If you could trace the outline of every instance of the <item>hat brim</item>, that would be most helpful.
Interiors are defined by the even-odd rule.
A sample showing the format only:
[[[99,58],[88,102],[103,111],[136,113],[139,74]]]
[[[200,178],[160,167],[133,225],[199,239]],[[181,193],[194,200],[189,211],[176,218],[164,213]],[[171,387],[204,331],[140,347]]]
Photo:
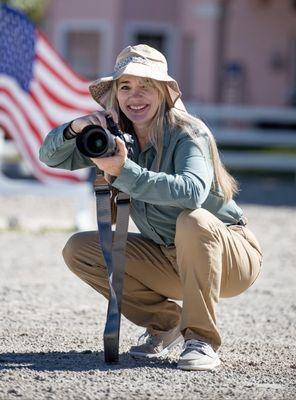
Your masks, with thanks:
[[[100,78],[91,83],[89,87],[90,92],[95,101],[99,103],[102,107],[106,108],[108,101],[110,97],[110,91],[113,81],[114,81],[125,75],[130,75],[144,78],[148,78],[156,80],[165,83],[167,88],[169,100],[169,106],[173,107],[178,99],[181,97],[181,92],[179,88],[178,83],[171,77],[160,69],[152,69],[143,64],[137,63],[130,63],[123,68],[117,71],[112,75],[105,77]]]

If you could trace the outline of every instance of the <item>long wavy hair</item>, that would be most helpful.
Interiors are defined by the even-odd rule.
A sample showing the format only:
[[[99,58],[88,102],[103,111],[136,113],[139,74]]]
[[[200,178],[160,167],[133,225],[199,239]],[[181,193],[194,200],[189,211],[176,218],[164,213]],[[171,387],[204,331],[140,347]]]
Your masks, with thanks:
[[[198,136],[207,136],[210,149],[211,159],[214,172],[214,177],[211,189],[224,198],[225,203],[233,198],[234,194],[238,192],[238,185],[235,179],[228,173],[221,160],[219,154],[215,139],[207,125],[200,119],[195,117],[184,111],[179,110],[174,107],[169,108],[168,95],[169,97],[165,83],[143,77],[147,85],[154,87],[158,90],[159,98],[159,105],[156,113],[152,121],[148,135],[150,141],[156,149],[158,169],[159,168],[163,147],[162,149],[164,125],[165,123],[173,129],[178,128],[186,133],[198,144]],[[126,132],[131,132],[133,128],[131,122],[120,109],[117,99],[117,95],[118,81],[114,81],[111,90],[108,106],[116,111],[119,116],[119,124],[121,129]]]

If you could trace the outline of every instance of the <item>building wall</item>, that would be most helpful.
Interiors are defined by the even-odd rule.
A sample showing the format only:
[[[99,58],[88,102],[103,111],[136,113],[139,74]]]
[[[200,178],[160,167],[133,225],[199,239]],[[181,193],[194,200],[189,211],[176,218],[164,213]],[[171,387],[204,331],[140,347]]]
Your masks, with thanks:
[[[191,0],[184,0],[180,22],[182,29],[183,40],[186,41],[186,38],[190,38],[194,43],[192,47],[193,57],[192,55],[193,66],[190,80],[186,82],[186,73],[185,68],[187,65],[186,58],[182,58],[183,72],[181,79],[183,83],[191,88],[191,93],[183,93],[193,99],[203,102],[212,102],[215,100],[216,68],[216,43],[217,24],[219,17],[219,6],[216,0],[201,1]]]
[[[98,49],[94,49],[98,52],[99,61],[97,71],[97,75],[103,74],[111,71],[113,67],[114,57],[118,48],[118,37],[120,37],[120,14],[121,10],[120,5],[120,0],[110,0],[106,1],[102,0],[71,0],[71,2],[52,0],[50,5],[46,23],[46,31],[57,49],[67,58],[67,33],[73,31],[83,32],[92,31],[97,31],[100,36],[97,44]]]
[[[245,67],[245,89],[244,98],[245,102],[253,104],[282,105],[287,103],[290,91],[293,85],[293,45],[296,41],[296,10],[291,7],[291,1],[285,0],[235,0],[231,5],[227,33],[227,41],[226,60],[231,61],[238,61]]]
[[[272,105],[286,105],[296,81],[296,9],[292,10],[292,0],[126,0],[72,0],[68,2],[52,0],[49,9],[45,25],[46,32],[53,43],[71,62],[75,69],[86,71],[90,78],[103,75],[111,72],[116,55],[126,45],[136,43],[139,37],[155,41],[166,55],[169,63],[169,71],[178,80],[185,99],[189,99],[207,103],[218,102]],[[85,57],[85,64],[81,60],[80,53]],[[87,64],[93,64],[87,72]]]
[[[180,38],[179,11],[181,4],[180,0],[152,0],[146,1],[122,0],[121,4],[122,8],[121,20],[122,24],[123,40],[121,44],[123,47],[129,44],[138,44],[141,40],[137,39],[138,35],[146,36],[151,45],[154,45],[153,36],[156,38],[156,47],[166,55],[169,67],[169,72],[176,77],[180,76],[179,68],[180,66],[178,55],[180,51]],[[162,37],[162,42],[157,46],[157,37]]]

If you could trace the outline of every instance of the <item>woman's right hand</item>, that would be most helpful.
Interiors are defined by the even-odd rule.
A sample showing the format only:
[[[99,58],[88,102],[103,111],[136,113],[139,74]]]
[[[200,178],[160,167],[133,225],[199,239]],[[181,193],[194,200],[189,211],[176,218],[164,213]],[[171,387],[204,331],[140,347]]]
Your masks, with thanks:
[[[89,125],[97,125],[101,126],[106,129],[107,127],[106,120],[106,116],[107,116],[111,115],[113,119],[117,124],[118,122],[118,116],[114,109],[109,109],[111,110],[103,111],[97,111],[95,112],[82,117],[80,117],[72,121],[70,126],[71,130],[72,131],[76,134],[79,134],[83,129],[85,127]]]

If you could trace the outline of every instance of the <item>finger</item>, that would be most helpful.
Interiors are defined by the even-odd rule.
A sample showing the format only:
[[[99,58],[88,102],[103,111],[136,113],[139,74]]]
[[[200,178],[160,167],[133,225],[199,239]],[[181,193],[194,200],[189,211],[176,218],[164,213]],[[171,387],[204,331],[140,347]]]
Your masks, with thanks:
[[[92,123],[90,117],[88,116],[84,116],[86,117],[83,117],[76,119],[71,122],[71,127],[74,132],[78,134],[79,133],[83,130],[83,128]]]
[[[115,139],[116,140],[118,145],[122,147],[123,146],[125,146],[125,142],[118,136],[116,136]]]
[[[93,119],[94,117],[95,124],[102,126],[103,128],[107,128],[106,119],[106,115],[105,111],[98,111],[92,114]]]
[[[123,155],[126,154],[127,150],[126,149],[125,142],[123,140],[118,137],[115,138],[117,147],[117,151],[119,155]]]
[[[93,113],[92,113],[76,119],[72,121],[71,126],[71,127],[75,133],[80,133],[83,129],[85,127],[88,125],[99,125],[105,127],[106,127],[105,114],[106,113],[102,111],[98,111]]]

